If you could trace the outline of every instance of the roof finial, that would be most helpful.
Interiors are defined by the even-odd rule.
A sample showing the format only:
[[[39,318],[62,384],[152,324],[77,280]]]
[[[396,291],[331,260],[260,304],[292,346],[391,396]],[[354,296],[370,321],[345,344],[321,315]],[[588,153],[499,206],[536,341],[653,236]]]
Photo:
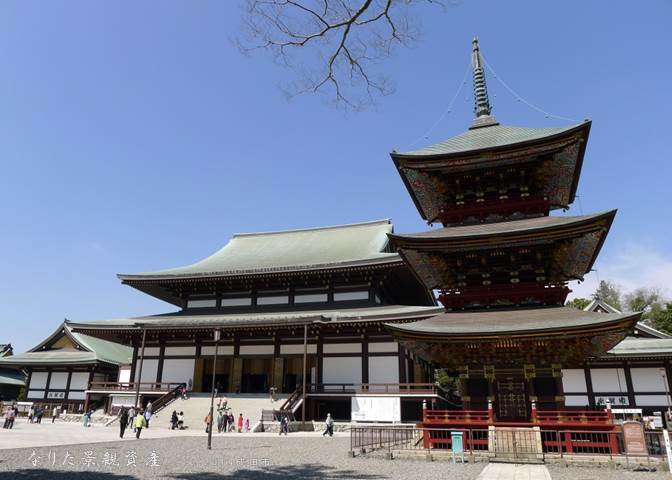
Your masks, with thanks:
[[[476,117],[471,128],[475,128],[497,124],[496,120],[491,115],[491,107],[488,96],[484,70],[483,71],[482,59],[480,53],[478,38],[474,38],[472,42],[472,64],[473,76],[474,98],[474,110]]]

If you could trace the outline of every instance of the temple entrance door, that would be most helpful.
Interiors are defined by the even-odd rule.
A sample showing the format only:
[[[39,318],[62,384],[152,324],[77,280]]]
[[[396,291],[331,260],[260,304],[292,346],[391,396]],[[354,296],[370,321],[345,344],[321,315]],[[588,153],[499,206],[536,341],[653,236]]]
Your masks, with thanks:
[[[270,378],[272,370],[272,358],[245,358],[243,361],[243,366],[241,380],[241,393],[268,393],[270,386]]]
[[[497,381],[497,406],[498,420],[503,421],[518,421],[527,420],[528,414],[526,389],[525,381],[521,379],[508,378]]]

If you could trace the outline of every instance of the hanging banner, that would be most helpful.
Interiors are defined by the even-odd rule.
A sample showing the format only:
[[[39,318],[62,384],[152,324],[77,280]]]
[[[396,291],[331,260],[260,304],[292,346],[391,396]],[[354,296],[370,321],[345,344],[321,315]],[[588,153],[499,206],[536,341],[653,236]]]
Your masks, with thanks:
[[[374,396],[358,395],[351,398],[351,420],[362,422],[401,422],[401,412],[400,397],[390,397]]]

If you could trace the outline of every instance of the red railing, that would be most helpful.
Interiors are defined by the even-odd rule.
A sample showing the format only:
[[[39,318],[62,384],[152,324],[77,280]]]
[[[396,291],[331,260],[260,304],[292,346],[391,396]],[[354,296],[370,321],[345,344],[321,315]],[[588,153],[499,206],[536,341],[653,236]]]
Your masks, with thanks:
[[[412,451],[430,454],[435,450],[452,450],[454,437],[461,438],[462,452],[469,455],[484,453],[497,457],[520,458],[530,457],[541,458],[548,456],[571,457],[585,455],[618,457],[628,457],[621,430],[577,430],[541,430],[494,427],[486,429],[432,428],[406,426],[352,426],[350,430],[351,446],[351,455],[382,449],[387,450],[390,459],[394,452]],[[662,457],[666,454],[662,431],[645,431],[646,452],[640,457]]]

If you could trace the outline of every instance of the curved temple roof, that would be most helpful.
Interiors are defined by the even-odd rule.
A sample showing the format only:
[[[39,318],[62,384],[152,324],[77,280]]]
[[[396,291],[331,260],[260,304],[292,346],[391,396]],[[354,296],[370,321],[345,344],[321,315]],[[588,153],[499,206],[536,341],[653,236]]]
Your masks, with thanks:
[[[540,308],[505,310],[496,310],[461,312],[449,312],[416,322],[401,324],[386,324],[386,328],[405,336],[430,336],[435,341],[466,336],[476,336],[480,338],[505,335],[529,333],[550,332],[564,332],[574,329],[596,328],[629,320],[637,320],[641,313],[615,314],[609,314],[594,312],[589,312],[569,307],[548,307]]]
[[[454,227],[445,227],[414,234],[388,235],[396,244],[402,246],[409,244],[417,245],[433,243],[443,240],[457,241],[483,238],[500,244],[503,237],[512,237],[543,232],[546,237],[553,231],[573,228],[591,224],[606,219],[610,224],[618,210],[613,210],[590,215],[574,216],[552,216],[536,217],[524,219]]]
[[[389,219],[376,221],[338,226],[260,233],[236,234],[222,249],[207,258],[187,266],[137,274],[118,274],[121,280],[143,280],[173,278],[188,278],[208,276],[223,276],[266,273],[299,271],[312,269],[333,268],[401,261],[397,254],[386,251],[388,243],[387,234],[393,232],[393,227]]]
[[[509,147],[541,140],[546,140],[582,127],[583,123],[562,127],[551,127],[539,128],[508,126],[497,124],[479,128],[471,129],[437,144],[406,152],[393,152],[392,157],[413,157],[442,156],[475,152],[496,149],[503,147]]]

